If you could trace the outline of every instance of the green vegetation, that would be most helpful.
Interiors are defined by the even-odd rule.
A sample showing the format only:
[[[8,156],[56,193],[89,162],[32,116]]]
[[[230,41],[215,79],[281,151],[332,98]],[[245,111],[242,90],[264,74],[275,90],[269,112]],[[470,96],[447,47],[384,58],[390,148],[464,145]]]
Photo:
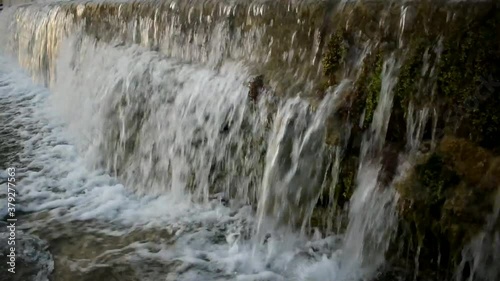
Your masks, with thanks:
[[[449,262],[453,264],[459,261],[461,248],[482,228],[486,215],[492,211],[494,195],[500,183],[494,174],[500,171],[499,158],[494,156],[486,150],[465,139],[447,136],[441,142],[436,151],[422,157],[421,161],[404,181],[396,186],[401,196],[400,212],[404,222],[412,232],[409,237],[415,245],[421,246],[424,250],[421,257],[423,261],[433,259],[435,254],[440,254],[444,263]],[[438,253],[430,250],[438,246],[445,249]]]
[[[500,9],[492,9],[484,12],[476,18],[471,19],[469,24],[447,38],[438,70],[438,89],[444,104],[448,104],[451,112],[457,119],[462,118],[457,135],[468,138],[484,147],[498,151],[500,147],[497,137],[500,133],[500,95],[498,95],[500,71],[500,55],[498,26],[500,26]]]
[[[329,84],[335,84],[335,76],[336,72],[341,66],[345,59],[346,54],[347,50],[342,35],[338,32],[333,34],[328,43],[326,49],[325,53],[322,60],[323,71],[325,76],[329,78]]]
[[[401,153],[406,143],[406,124],[410,102],[416,110],[425,107],[436,111],[438,118],[435,130],[437,148],[422,155],[418,163],[403,181],[396,184],[399,194],[400,232],[394,246],[403,245],[413,256],[417,255],[422,274],[441,271],[451,271],[460,260],[462,247],[483,227],[486,217],[492,210],[494,194],[500,186],[500,143],[497,138],[500,134],[500,52],[500,11],[493,3],[471,4],[464,3],[444,6],[423,1],[413,7],[413,24],[398,38],[399,14],[389,12],[393,8],[387,6],[386,31],[369,26],[375,18],[380,18],[379,10],[356,4],[351,15],[339,20],[339,26],[349,26],[346,30],[334,32],[323,58],[323,70],[326,86],[335,86],[339,81],[338,75],[347,73],[346,55],[363,43],[375,38],[378,42],[364,60],[352,92],[347,93],[343,103],[334,118],[353,125],[341,165],[340,174],[335,191],[336,205],[341,207],[349,200],[354,188],[361,137],[370,126],[379,97],[383,59],[396,51],[401,61],[397,84],[394,90],[393,108],[387,134],[387,149]],[[432,119],[424,127],[424,142],[431,142]],[[392,249],[392,254],[396,264],[402,261]],[[383,165],[391,166],[393,160],[386,160]],[[456,16],[451,20],[445,20],[450,13]],[[401,46],[394,42],[401,39],[405,43]],[[338,139],[339,132],[329,132]]]

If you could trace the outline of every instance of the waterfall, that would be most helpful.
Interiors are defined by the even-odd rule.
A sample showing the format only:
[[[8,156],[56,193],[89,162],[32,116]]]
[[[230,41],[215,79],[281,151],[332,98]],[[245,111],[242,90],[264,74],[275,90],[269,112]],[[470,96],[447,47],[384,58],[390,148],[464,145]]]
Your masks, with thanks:
[[[488,216],[486,225],[484,229],[472,239],[472,240],[462,251],[463,258],[456,272],[456,281],[469,280],[494,280],[500,278],[500,272],[496,266],[500,260],[500,232],[495,229],[495,225],[498,225],[500,212],[500,191],[496,194],[493,212]]]
[[[260,234],[264,218],[270,215],[286,225],[300,225],[304,229],[311,216],[322,190],[322,181],[325,173],[324,164],[325,146],[324,142],[325,130],[324,124],[331,111],[335,111],[344,92],[349,86],[349,81],[343,81],[334,92],[323,100],[315,112],[311,114],[309,105],[298,98],[288,100],[278,109],[270,136],[265,163],[265,168],[262,181],[258,206],[259,223],[256,230]],[[268,224],[265,229],[270,229]]]
[[[454,77],[441,72],[457,70],[449,54],[461,37],[448,35],[464,27],[457,22],[482,13],[480,4],[471,12],[455,1],[434,6],[429,1],[376,2],[352,1],[127,1],[30,3],[7,8],[0,13],[0,107],[17,106],[0,117],[5,124],[0,141],[13,135],[19,136],[18,143],[4,153],[10,164],[20,165],[24,216],[29,233],[63,246],[54,248],[54,278],[66,278],[75,272],[91,279],[102,263],[110,268],[140,264],[130,275],[143,273],[145,280],[235,280],[350,281],[373,280],[411,260],[411,265],[397,278],[419,277],[422,257],[432,256],[435,249],[424,249],[431,237],[445,243],[454,230],[446,224],[445,219],[471,219],[455,208],[467,205],[467,195],[476,192],[486,199],[480,210],[489,214],[478,231],[465,233],[459,260],[447,249],[447,266],[454,269],[456,281],[486,281],[498,279],[498,270],[492,269],[498,260],[500,191],[490,203],[488,198],[496,189],[498,150],[484,139],[473,138],[475,125],[481,136],[496,132],[468,115],[480,115],[476,109],[457,113],[450,101],[460,103],[463,96],[450,96],[450,92],[462,90]],[[63,226],[65,235],[82,236],[93,255],[78,248],[51,232]],[[67,258],[80,250],[91,257]],[[419,212],[430,222],[420,222],[414,215]],[[484,162],[470,164],[467,157]],[[493,98],[487,96],[482,108]]]
[[[391,111],[393,98],[392,89],[396,82],[397,61],[392,57],[385,61],[382,73],[382,82],[379,100],[370,129],[365,136],[362,144],[360,160],[356,181],[357,187],[352,197],[349,213],[350,218],[346,238],[345,246],[346,264],[351,262],[361,264],[366,263],[376,268],[383,262],[385,252],[389,244],[391,231],[393,231],[396,221],[395,204],[396,196],[390,187],[380,186],[379,177],[382,168],[380,157],[384,143]]]
[[[144,194],[171,191],[177,196],[186,196],[191,189],[193,195],[203,200],[208,200],[209,194],[216,191],[231,194],[240,193],[242,197],[251,196],[243,191],[259,176],[258,170],[248,170],[256,165],[261,148],[259,137],[264,129],[267,116],[261,111],[251,109],[246,102],[248,90],[245,85],[248,75],[244,67],[233,63],[223,64],[216,72],[173,60],[165,60],[157,54],[136,48],[119,48],[97,43],[89,38],[76,39],[68,43],[58,62],[58,75],[54,83],[54,103],[62,112],[82,143],[82,150],[95,165],[105,167],[114,174],[120,176],[127,185]],[[99,63],[101,71],[92,70]],[[239,142],[243,138],[249,139],[247,143]]]

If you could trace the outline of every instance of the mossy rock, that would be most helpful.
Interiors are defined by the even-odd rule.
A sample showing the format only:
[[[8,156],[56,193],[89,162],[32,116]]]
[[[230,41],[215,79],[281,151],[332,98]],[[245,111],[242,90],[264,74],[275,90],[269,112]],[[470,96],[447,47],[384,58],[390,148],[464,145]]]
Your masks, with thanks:
[[[347,52],[347,47],[343,37],[340,32],[335,32],[331,37],[326,47],[326,50],[323,56],[322,61],[323,72],[325,76],[328,80],[328,84],[332,85],[336,83],[335,75],[344,62]]]
[[[338,207],[343,208],[345,204],[349,201],[354,191],[356,182],[356,177],[358,165],[359,161],[357,157],[350,157],[342,161],[339,176],[335,190],[335,194],[334,198]]]
[[[481,183],[485,174],[491,169],[495,170],[495,168],[490,165],[493,163],[493,155],[485,149],[476,145],[469,141],[462,139],[448,136],[443,138],[438,149],[447,163],[450,163],[459,176],[469,185],[487,188],[495,188],[490,185],[482,185]]]
[[[437,254],[442,256],[443,265],[453,266],[458,262],[461,256],[461,249],[483,228],[486,218],[493,210],[494,196],[500,186],[500,181],[498,176],[500,160],[489,151],[466,139],[446,136],[441,141],[436,151],[422,156],[414,169],[410,172],[405,180],[395,185],[400,195],[399,211],[403,222],[411,232],[404,243],[420,246],[423,251],[420,258],[423,262],[432,259],[437,260]],[[437,253],[429,250],[438,246],[442,249]]]
[[[374,112],[378,104],[379,97],[382,85],[382,80],[383,60],[382,55],[379,53],[375,55],[374,62],[371,67],[372,68],[369,73],[367,79],[365,83],[366,86],[363,90],[365,94],[365,104],[364,124],[369,125],[373,119]]]
[[[500,146],[497,137],[500,133],[500,96],[498,92],[500,85],[500,9],[491,8],[479,11],[472,19],[464,18],[462,24],[452,23],[455,29],[451,29],[451,34],[444,40],[442,57],[438,66],[438,73],[437,90],[443,110],[453,117],[447,126],[459,126],[456,135],[470,140],[484,147],[499,152]]]

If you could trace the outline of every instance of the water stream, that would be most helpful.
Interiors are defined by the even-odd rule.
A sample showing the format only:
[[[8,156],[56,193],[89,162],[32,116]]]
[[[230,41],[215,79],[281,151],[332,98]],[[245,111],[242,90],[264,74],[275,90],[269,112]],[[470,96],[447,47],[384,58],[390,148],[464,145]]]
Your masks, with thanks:
[[[432,109],[411,107],[407,116],[407,141],[404,151],[397,155],[398,166],[394,176],[385,181],[384,164],[386,136],[393,107],[394,91],[404,56],[398,53],[383,58],[381,81],[373,117],[362,139],[353,195],[348,205],[345,225],[323,229],[310,227],[319,201],[328,189],[332,202],[345,144],[341,141],[331,145],[324,142],[331,116],[337,114],[359,76],[367,56],[378,43],[369,41],[352,55],[352,63],[342,74],[336,87],[330,87],[320,101],[309,98],[322,68],[317,59],[325,43],[319,36],[323,23],[303,19],[297,3],[275,9],[284,16],[274,22],[265,4],[220,3],[215,6],[172,2],[151,5],[121,2],[99,7],[96,3],[36,4],[6,9],[0,15],[0,109],[2,155],[0,198],[6,197],[5,169],[16,166],[19,179],[20,229],[28,246],[19,259],[26,259],[29,266],[18,265],[22,275],[31,276],[28,269],[36,263],[38,272],[33,280],[143,280],[202,281],[221,280],[260,281],[348,281],[373,280],[386,262],[385,254],[397,230],[397,192],[393,187],[414,163]],[[485,247],[500,245],[498,234],[486,228],[462,253],[474,263],[474,273],[485,277],[488,261],[498,261],[497,251],[481,259]],[[270,83],[258,89],[258,100],[249,98],[250,81],[261,71]],[[346,123],[335,128],[347,140],[354,124]],[[403,34],[407,27],[407,8],[402,6],[399,30]],[[291,19],[297,30],[279,29]],[[93,14],[104,11],[96,22],[88,21]],[[498,203],[491,219],[493,224],[498,218]],[[283,95],[276,96],[284,84],[289,86]],[[5,212],[6,205],[2,199],[0,211]],[[331,208],[329,218],[339,213]],[[403,35],[397,44],[404,45]]]

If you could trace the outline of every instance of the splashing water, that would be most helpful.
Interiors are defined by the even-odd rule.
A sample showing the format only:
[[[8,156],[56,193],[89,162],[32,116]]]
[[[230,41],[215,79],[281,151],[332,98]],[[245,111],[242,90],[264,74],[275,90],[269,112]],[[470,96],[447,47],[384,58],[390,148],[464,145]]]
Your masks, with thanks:
[[[500,232],[494,228],[499,223],[500,213],[500,189],[498,189],[493,211],[487,219],[486,225],[482,231],[474,237],[470,243],[462,250],[462,261],[457,269],[456,278],[457,281],[484,280],[498,280],[500,277],[500,270],[497,265],[500,263]]]
[[[94,232],[103,237],[129,237],[138,231],[144,233],[139,237],[150,237],[148,230],[159,232],[167,231],[163,238],[175,241],[175,246],[169,246],[172,242],[165,244],[152,239],[148,242],[140,240],[103,253],[97,259],[97,265],[83,260],[71,260],[73,269],[89,273],[98,268],[98,261],[121,265],[127,260],[144,260],[152,267],[155,261],[169,268],[167,280],[214,280],[235,278],[239,280],[282,280],[296,276],[297,272],[287,270],[290,266],[308,261],[313,262],[318,254],[308,255],[308,248],[317,243],[335,243],[321,240],[310,244],[292,234],[286,236],[274,235],[267,243],[257,247],[257,251],[247,236],[251,234],[253,211],[247,207],[232,208],[221,205],[218,200],[193,204],[189,198],[187,190],[183,190],[185,196],[176,197],[176,190],[162,190],[159,196],[137,196],[101,169],[86,163],[88,154],[79,152],[85,147],[91,151],[95,147],[85,142],[76,146],[69,143],[76,137],[72,130],[67,131],[60,118],[66,113],[53,113],[53,100],[58,98],[56,93],[52,96],[44,89],[32,85],[27,77],[19,71],[8,75],[2,74],[2,81],[11,91],[2,91],[2,99],[13,106],[15,99],[19,99],[24,113],[15,116],[10,122],[16,133],[25,138],[26,147],[21,153],[19,166],[26,167],[20,174],[23,179],[22,195],[23,211],[46,213],[47,219],[25,218],[24,227],[44,235],[43,229],[55,233],[63,231],[57,222],[65,222],[67,229],[76,221],[85,221],[85,229],[71,231],[88,233]],[[11,64],[2,59],[2,69],[12,69]],[[152,281],[162,275],[162,271],[152,277]],[[59,263],[56,256],[56,267],[65,267]],[[81,133],[86,127],[78,127]],[[91,95],[89,101],[94,101]],[[120,258],[115,253],[121,253]]]
[[[148,229],[163,230],[175,241],[175,247],[153,242],[146,243],[139,241],[104,252],[97,258],[115,264],[123,264],[123,260],[111,253],[118,252],[129,260],[152,260],[169,265],[167,280],[215,280],[219,278],[243,280],[311,280],[300,268],[309,267],[340,244],[336,236],[308,242],[295,234],[269,229],[271,236],[264,243],[251,240],[254,217],[252,209],[241,205],[252,200],[252,179],[262,179],[262,172],[255,168],[266,140],[264,130],[268,116],[264,98],[257,106],[264,110],[252,109],[243,101],[246,97],[244,67],[236,65],[223,65],[217,72],[162,57],[138,47],[115,48],[86,39],[73,38],[63,45],[57,64],[57,76],[53,78],[51,95],[43,88],[33,86],[25,74],[18,72],[2,76],[11,91],[1,93],[8,104],[25,92],[26,98],[20,105],[27,111],[11,120],[12,127],[20,127],[16,131],[26,139],[19,165],[24,167],[22,196],[24,212],[46,213],[47,219],[28,218],[25,227],[44,237],[49,228],[55,232],[60,221],[69,226],[78,221],[86,222],[84,233],[95,231],[105,237],[128,237],[138,230],[148,237]],[[324,117],[331,109],[331,98],[313,113],[303,101],[298,100],[280,105],[278,111],[287,116],[308,114],[301,127],[306,133],[295,135],[293,131],[286,132],[298,151],[295,157],[301,157],[306,149],[320,150],[316,137],[321,134]],[[214,201],[208,195],[219,191],[232,194],[235,201],[226,207],[220,204],[221,197]],[[98,264],[75,260],[70,267],[85,272],[93,272]],[[211,169],[219,164],[227,173],[233,173],[228,180],[213,179]],[[2,69],[11,69],[11,63],[2,58]],[[245,137],[251,140],[246,148],[238,140]],[[56,254],[56,268],[64,267],[58,259]],[[189,183],[187,178],[195,172],[195,179]],[[282,121],[276,121],[274,128],[281,128]],[[308,199],[314,203],[317,192]],[[99,61],[100,72],[94,68]],[[295,168],[296,174],[305,168]],[[293,110],[291,104],[300,105]]]
[[[275,122],[270,137],[266,159],[266,165],[263,178],[258,205],[259,221],[257,232],[262,235],[261,230],[264,218],[270,215],[285,225],[300,225],[303,231],[310,217],[322,190],[315,187],[322,187],[321,181],[325,172],[324,158],[326,146],[324,141],[326,130],[324,124],[326,118],[338,104],[344,91],[348,86],[349,82],[345,80],[334,93],[323,100],[316,112],[311,113],[309,105],[302,100],[297,98],[288,101],[278,109]],[[269,228],[268,224],[265,228]]]
[[[367,58],[379,43],[368,40],[349,55],[349,66],[336,77],[339,81],[319,102],[308,98],[321,74],[320,55],[329,38],[323,36],[324,24],[308,19],[295,2],[275,9],[282,15],[275,18],[263,3],[218,3],[213,6],[171,1],[167,3],[118,3],[99,5],[95,3],[39,4],[7,9],[0,17],[0,45],[5,55],[0,56],[0,106],[8,109],[1,117],[8,134],[1,133],[1,140],[14,136],[18,139],[4,153],[11,164],[20,167],[22,210],[25,214],[22,228],[54,245],[55,278],[85,280],[120,276],[122,281],[137,275],[142,280],[348,281],[371,280],[385,262],[385,255],[397,227],[397,193],[393,187],[414,163],[432,108],[410,104],[406,118],[406,150],[397,157],[397,170],[392,178],[385,175],[386,141],[402,54],[395,53],[383,60],[378,99],[372,121],[362,139],[353,195],[348,205],[346,226],[323,233],[310,227],[318,202],[327,189],[332,203],[344,151],[351,129],[364,124],[333,123],[340,142],[327,144],[329,121],[338,114],[355,89],[354,84],[361,77]],[[495,251],[486,251],[487,245],[498,246],[498,235],[487,228],[464,251],[463,272],[466,263],[471,264],[470,281],[475,275],[490,281],[495,276],[484,268],[499,259]],[[411,9],[401,5],[398,38],[401,49],[405,44],[404,32],[410,27]],[[260,88],[256,101],[249,99],[249,82],[256,73],[263,73],[270,84]],[[16,55],[18,64],[29,73],[24,73],[7,58],[8,53]],[[327,209],[330,225],[337,209]],[[433,73],[435,67],[426,61],[423,68]],[[43,256],[47,269],[51,271],[51,258]],[[490,221],[498,221],[498,203]],[[293,23],[296,30],[281,28]],[[340,10],[345,9],[347,1],[341,1]]]

